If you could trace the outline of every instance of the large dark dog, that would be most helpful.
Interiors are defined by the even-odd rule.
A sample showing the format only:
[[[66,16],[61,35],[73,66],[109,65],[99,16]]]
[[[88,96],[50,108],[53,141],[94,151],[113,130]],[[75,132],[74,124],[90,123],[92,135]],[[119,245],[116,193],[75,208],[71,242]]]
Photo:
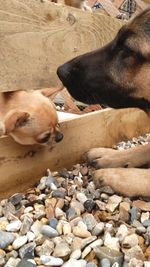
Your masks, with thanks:
[[[139,107],[149,113],[150,109],[150,8],[143,12],[127,24],[121,28],[114,40],[102,48],[75,58],[59,67],[57,71],[59,77],[74,98],[83,102],[90,104],[96,103],[106,104],[114,108]],[[97,170],[94,175],[94,180],[97,186],[104,184],[110,185],[115,190],[126,195],[133,196],[137,195],[150,196],[150,169],[139,169],[139,168],[150,164],[150,145],[145,146],[123,151],[116,151],[112,149],[99,148],[90,150],[87,154],[88,161],[95,163]]]

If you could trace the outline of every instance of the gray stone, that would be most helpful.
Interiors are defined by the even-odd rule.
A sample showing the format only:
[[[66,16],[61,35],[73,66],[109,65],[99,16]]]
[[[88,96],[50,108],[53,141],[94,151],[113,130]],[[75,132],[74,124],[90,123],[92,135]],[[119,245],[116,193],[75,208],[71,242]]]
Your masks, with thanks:
[[[111,264],[109,260],[110,259],[104,258],[100,261],[101,267],[111,267]]]
[[[146,228],[144,226],[140,226],[139,228],[138,226],[136,230],[135,230],[137,234],[141,235],[145,233],[146,233]]]
[[[42,255],[40,258],[41,261],[43,265],[48,266],[61,266],[63,264],[63,260],[60,258],[56,258],[52,256],[48,256]]]
[[[104,228],[104,223],[102,222],[99,223],[98,222],[92,230],[92,235],[97,236],[101,234],[102,232],[103,234]]]
[[[57,224],[58,224],[58,220],[55,218],[51,218],[48,223],[49,223],[49,227],[50,226],[56,230]]]
[[[97,265],[96,264],[92,262],[88,262],[86,266],[87,267],[97,267]]]
[[[52,192],[52,197],[59,198],[63,198],[64,199],[66,195],[66,192],[65,191],[55,190]]]
[[[27,257],[27,255],[31,255],[34,256],[34,250],[36,246],[36,243],[35,242],[32,242],[28,243],[23,246],[19,249],[19,255],[22,260],[24,258]]]
[[[48,225],[43,225],[41,228],[41,234],[45,235],[49,237],[54,237],[58,236],[58,233],[55,229]]]
[[[86,225],[88,230],[91,231],[92,231],[92,230],[96,225],[98,223],[92,214],[84,214],[83,217],[83,221]]]
[[[34,267],[37,266],[28,260],[24,259],[23,259],[18,263],[17,267]]]
[[[9,201],[15,206],[19,204],[20,204],[20,203],[24,196],[22,195],[24,194],[18,193],[17,193],[13,195],[7,200]]]
[[[123,260],[123,253],[120,252],[115,250],[110,249],[106,247],[98,247],[94,248],[94,250],[95,252],[97,257],[101,260],[104,258],[110,259],[109,260],[111,263],[112,264],[116,262],[118,262],[119,266],[120,267],[122,266]]]
[[[84,207],[87,212],[91,213],[94,208],[95,208],[96,204],[92,199],[89,199],[84,202]]]
[[[21,235],[25,235],[26,233],[30,231],[30,228],[33,222],[33,219],[27,215],[25,215],[21,226],[20,231]]]
[[[0,247],[1,249],[5,249],[8,245],[12,243],[14,240],[15,239],[14,234],[3,231],[0,230]]]
[[[55,178],[52,176],[48,176],[46,180],[45,179],[45,183],[46,187],[52,188],[51,187],[52,182],[54,185],[55,183]]]
[[[150,225],[150,219],[147,220],[146,219],[143,223],[144,228],[145,227],[149,227]]]
[[[131,215],[130,220],[132,224],[134,220],[137,220],[137,222],[140,218],[140,210],[138,208],[134,207],[132,207],[129,212],[130,212],[130,217]]]
[[[66,211],[66,216],[69,221],[70,221],[78,216],[77,212],[76,212],[75,208],[71,207]]]

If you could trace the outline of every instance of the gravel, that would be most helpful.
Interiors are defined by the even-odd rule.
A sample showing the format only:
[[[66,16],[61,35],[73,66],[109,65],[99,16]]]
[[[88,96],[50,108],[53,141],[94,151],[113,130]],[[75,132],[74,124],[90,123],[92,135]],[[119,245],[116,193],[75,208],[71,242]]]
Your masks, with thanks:
[[[104,187],[96,190],[91,178],[91,168],[85,164],[75,164],[70,170],[64,169],[58,172],[51,172],[48,170],[46,176],[42,177],[35,187],[27,190],[24,194],[20,193],[16,193],[8,199],[1,200],[0,205],[0,266],[9,267],[59,266],[66,267],[143,267],[150,267],[150,202],[144,199],[132,200],[126,197],[119,196],[109,187]],[[130,141],[120,143],[113,148],[117,149],[127,149],[134,146],[146,144],[150,142],[150,134],[138,138],[134,138]]]

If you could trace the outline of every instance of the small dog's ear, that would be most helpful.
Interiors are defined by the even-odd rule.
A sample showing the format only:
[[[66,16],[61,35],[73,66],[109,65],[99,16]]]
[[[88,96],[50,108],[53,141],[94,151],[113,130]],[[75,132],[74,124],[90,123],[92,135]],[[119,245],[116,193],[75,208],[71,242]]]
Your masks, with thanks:
[[[63,89],[63,87],[58,87],[60,88],[56,87],[49,87],[51,88],[46,88],[39,90],[41,93],[43,95],[47,97],[51,97],[49,98],[53,99],[57,93]]]
[[[30,114],[28,112],[20,111],[12,111],[7,114],[4,122],[5,126],[5,133],[8,134],[14,130],[19,127],[21,127],[27,124],[29,120]]]

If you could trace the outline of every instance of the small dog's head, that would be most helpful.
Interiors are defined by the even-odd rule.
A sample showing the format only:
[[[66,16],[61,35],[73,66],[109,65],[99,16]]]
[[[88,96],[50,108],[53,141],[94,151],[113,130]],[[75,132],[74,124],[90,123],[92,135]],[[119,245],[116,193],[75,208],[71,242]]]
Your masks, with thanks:
[[[57,73],[64,85],[75,99],[90,104],[98,104],[98,103],[110,106],[115,108],[138,107],[144,109],[150,109],[150,92],[149,94],[150,86],[150,8],[149,8],[122,27],[114,39],[104,47],[77,57],[67,62],[58,68]]]
[[[57,113],[54,104],[48,98],[49,95],[51,97],[55,90],[51,88],[42,90],[34,91],[19,91],[11,93],[9,98],[7,94],[7,100],[3,100],[4,106],[6,103],[7,111],[3,120],[0,124],[0,135],[8,135],[12,136],[15,141],[23,145],[33,145],[38,144],[43,145],[47,145],[51,146],[56,142],[62,141],[63,135],[59,129]]]

